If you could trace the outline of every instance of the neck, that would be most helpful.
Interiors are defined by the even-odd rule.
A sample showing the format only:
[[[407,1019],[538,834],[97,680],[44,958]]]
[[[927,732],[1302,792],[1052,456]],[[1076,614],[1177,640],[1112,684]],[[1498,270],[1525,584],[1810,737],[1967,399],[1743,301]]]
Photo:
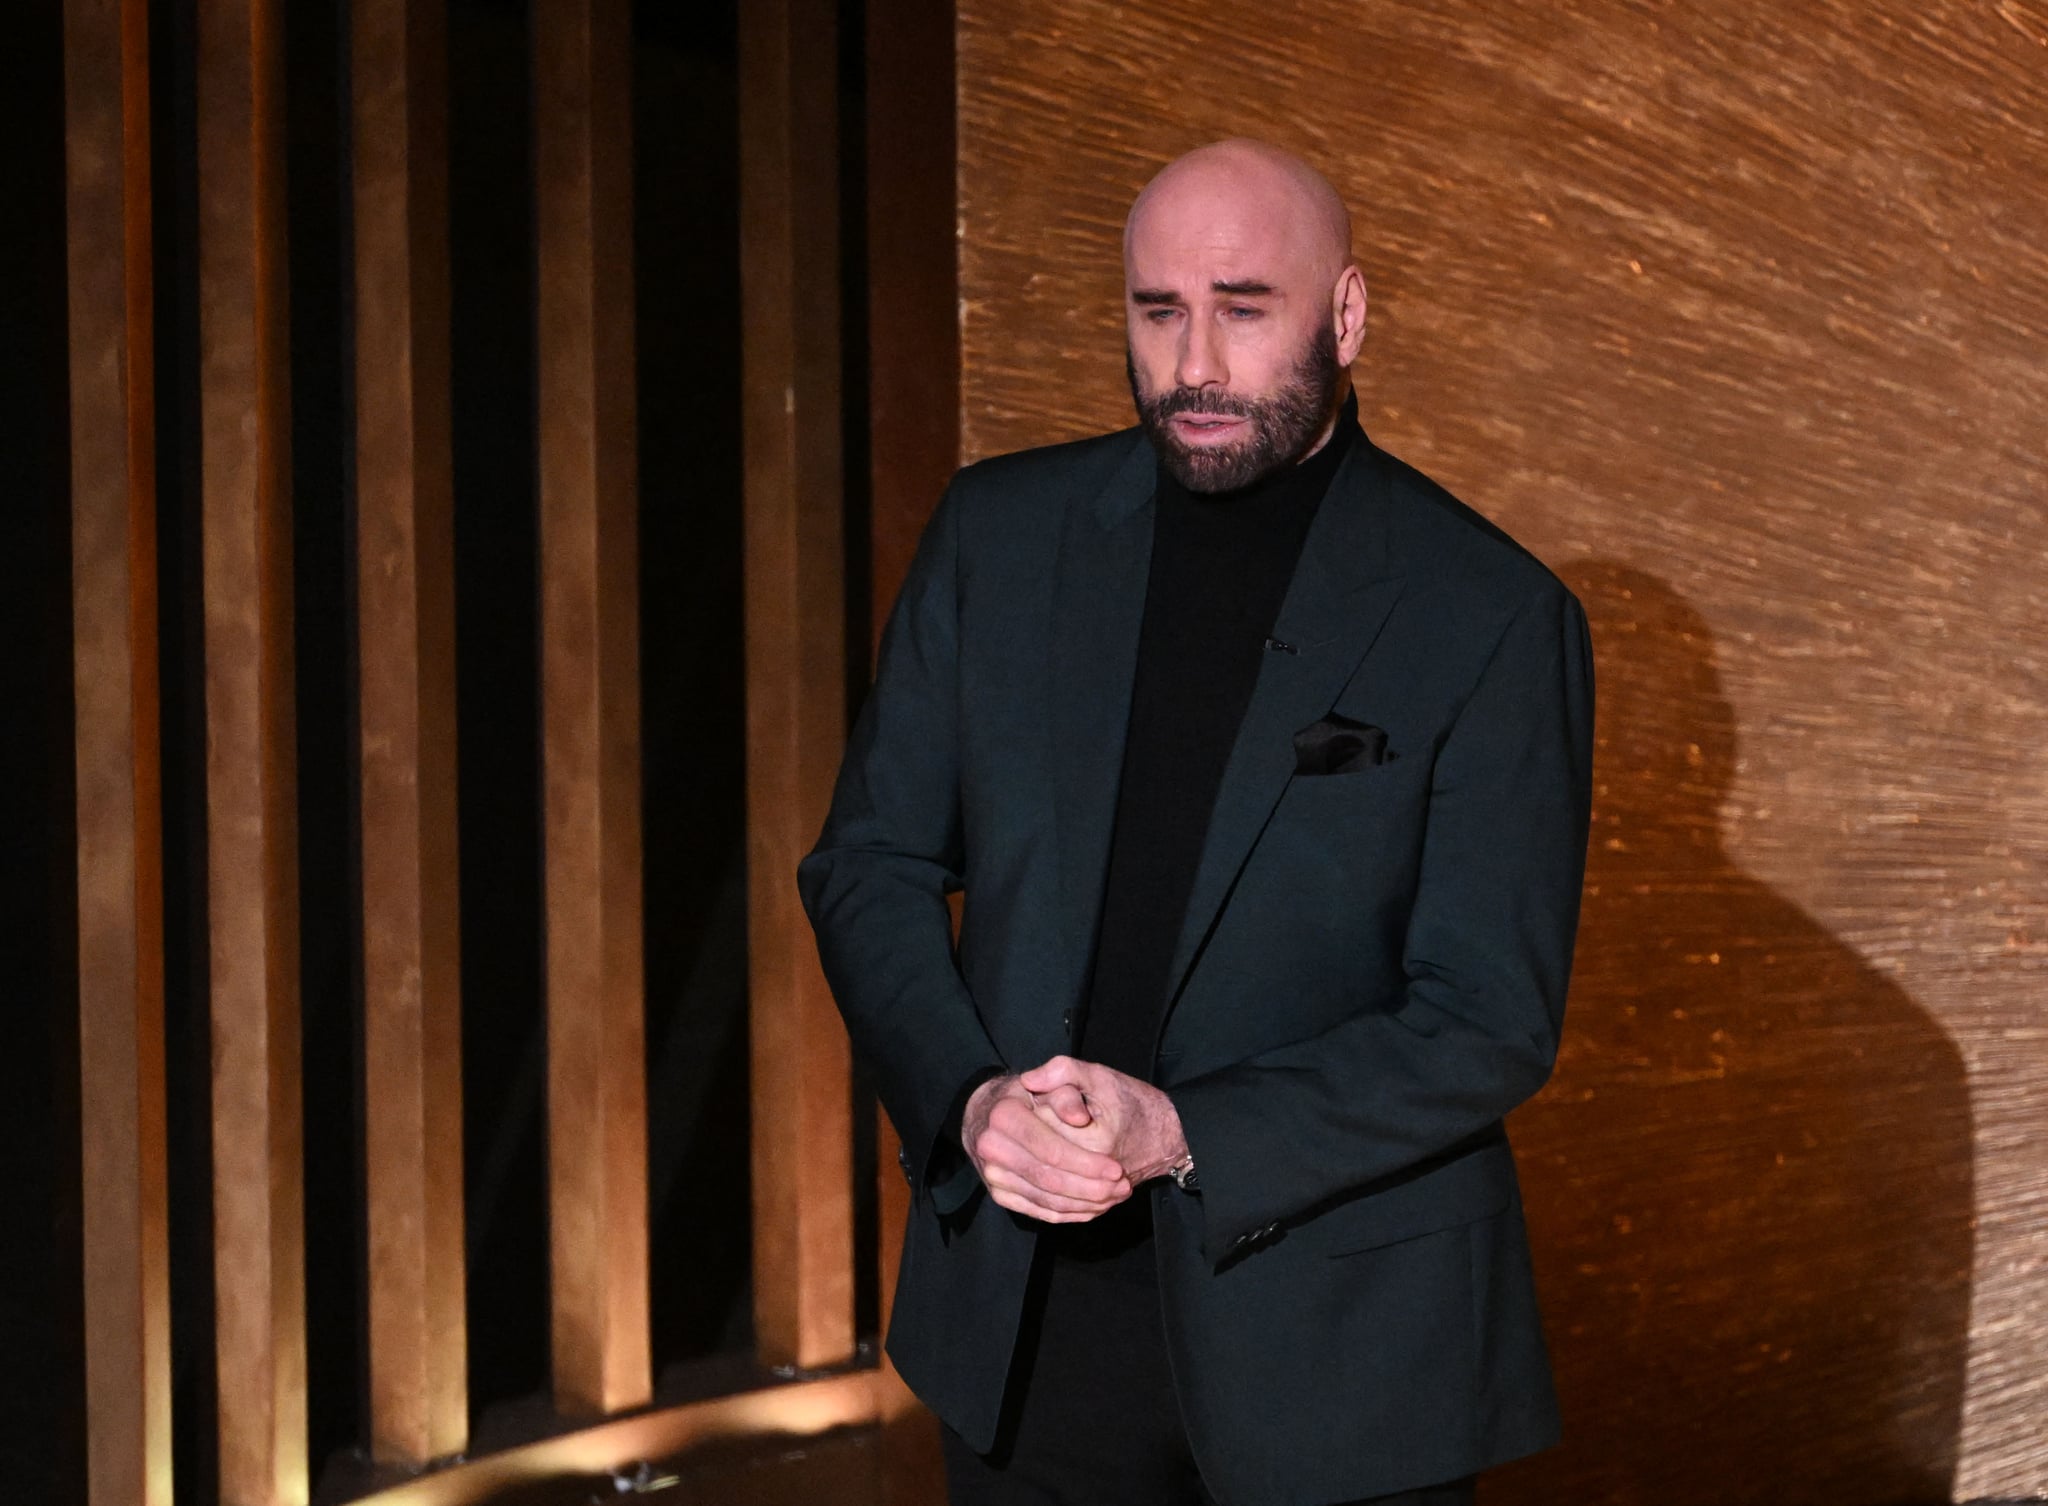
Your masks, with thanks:
[[[1324,449],[1329,442],[1352,394],[1353,386],[1348,373],[1340,384],[1332,407],[1315,441],[1303,454],[1299,463],[1304,462]]]

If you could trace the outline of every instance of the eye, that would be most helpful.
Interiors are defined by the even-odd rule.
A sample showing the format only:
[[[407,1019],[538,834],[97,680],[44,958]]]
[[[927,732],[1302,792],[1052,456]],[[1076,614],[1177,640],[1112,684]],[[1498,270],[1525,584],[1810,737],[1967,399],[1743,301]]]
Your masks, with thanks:
[[[1238,322],[1247,322],[1261,317],[1263,311],[1255,306],[1243,305],[1231,305],[1226,308],[1226,315],[1230,320]]]
[[[1177,310],[1169,307],[1154,307],[1146,310],[1144,317],[1147,322],[1158,324],[1166,322],[1176,315]]]

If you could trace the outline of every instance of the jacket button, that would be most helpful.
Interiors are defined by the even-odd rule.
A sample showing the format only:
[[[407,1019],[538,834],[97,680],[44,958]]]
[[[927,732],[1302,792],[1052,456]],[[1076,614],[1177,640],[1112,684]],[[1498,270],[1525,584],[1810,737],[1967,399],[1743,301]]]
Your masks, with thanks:
[[[1232,1244],[1231,1249],[1259,1244],[1273,1238],[1280,1232],[1281,1226],[1276,1222],[1241,1235]]]

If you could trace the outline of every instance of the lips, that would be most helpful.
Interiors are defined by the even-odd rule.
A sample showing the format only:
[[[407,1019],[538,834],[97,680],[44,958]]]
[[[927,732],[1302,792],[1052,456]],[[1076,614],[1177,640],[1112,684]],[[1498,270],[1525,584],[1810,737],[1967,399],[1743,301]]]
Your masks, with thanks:
[[[1210,413],[1192,412],[1173,416],[1169,421],[1176,436],[1186,443],[1197,445],[1209,445],[1225,443],[1239,436],[1246,427],[1247,420],[1236,416]]]

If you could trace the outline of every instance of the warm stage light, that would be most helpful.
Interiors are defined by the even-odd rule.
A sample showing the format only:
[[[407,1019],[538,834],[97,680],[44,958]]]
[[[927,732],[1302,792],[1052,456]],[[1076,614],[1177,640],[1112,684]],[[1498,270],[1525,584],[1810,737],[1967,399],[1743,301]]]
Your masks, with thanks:
[[[512,1486],[561,1477],[586,1476],[628,1468],[641,1461],[672,1458],[690,1447],[718,1439],[742,1437],[811,1437],[840,1427],[878,1422],[884,1416],[880,1372],[860,1371],[629,1416],[441,1470],[360,1499],[356,1506],[470,1506]],[[655,1491],[680,1483],[678,1477],[665,1475],[641,1488]]]

